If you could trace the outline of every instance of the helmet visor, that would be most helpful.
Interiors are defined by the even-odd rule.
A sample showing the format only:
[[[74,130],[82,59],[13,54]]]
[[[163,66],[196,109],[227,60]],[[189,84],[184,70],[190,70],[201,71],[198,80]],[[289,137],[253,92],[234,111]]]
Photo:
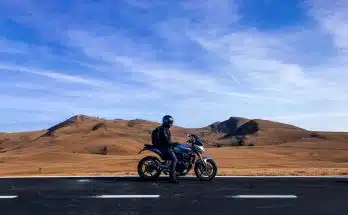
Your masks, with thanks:
[[[173,125],[173,120],[174,122],[173,118],[168,116],[169,117],[164,117],[163,122],[163,124],[171,126]]]

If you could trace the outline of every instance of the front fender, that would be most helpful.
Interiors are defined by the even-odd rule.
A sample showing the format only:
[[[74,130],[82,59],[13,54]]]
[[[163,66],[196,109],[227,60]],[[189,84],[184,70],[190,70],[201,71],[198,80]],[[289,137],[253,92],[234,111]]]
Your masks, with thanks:
[[[211,160],[215,162],[215,160],[211,157],[203,157],[202,156],[202,161],[200,159],[199,159],[196,161],[196,165],[198,162],[202,162],[203,160],[204,163],[204,166],[206,166],[206,162],[209,160]]]
[[[213,161],[215,160],[211,157],[202,157],[202,159],[205,163],[207,160],[213,160]]]

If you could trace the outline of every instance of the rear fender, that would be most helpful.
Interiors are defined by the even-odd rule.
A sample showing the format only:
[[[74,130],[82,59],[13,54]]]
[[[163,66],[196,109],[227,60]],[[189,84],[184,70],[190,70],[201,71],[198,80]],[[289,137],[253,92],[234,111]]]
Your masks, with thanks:
[[[149,151],[153,152],[158,155],[162,157],[162,153],[157,149],[153,148],[149,148],[145,147],[143,149],[138,152],[138,154],[140,154],[145,151]]]

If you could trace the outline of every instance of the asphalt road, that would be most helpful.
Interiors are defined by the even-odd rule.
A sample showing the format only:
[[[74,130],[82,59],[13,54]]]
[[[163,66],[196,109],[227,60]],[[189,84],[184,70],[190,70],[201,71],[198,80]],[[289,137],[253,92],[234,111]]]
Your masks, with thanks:
[[[87,215],[139,215],[143,214],[160,215],[178,214],[183,215],[218,215],[222,214],[233,215],[247,215],[252,214],[263,215],[311,214],[320,215],[324,214],[331,215],[346,215],[348,211],[348,178],[341,177],[321,178],[288,178],[278,177],[274,178],[264,177],[219,177],[211,182],[203,182],[193,177],[181,178],[180,184],[172,184],[167,182],[166,177],[154,182],[145,182],[136,177],[67,177],[65,178],[0,178],[0,214],[9,215],[66,215],[70,214]]]

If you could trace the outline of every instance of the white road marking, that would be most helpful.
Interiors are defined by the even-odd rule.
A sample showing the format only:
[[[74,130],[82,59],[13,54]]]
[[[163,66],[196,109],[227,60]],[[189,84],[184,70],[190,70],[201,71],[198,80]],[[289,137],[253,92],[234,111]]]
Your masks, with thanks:
[[[236,195],[234,196],[228,196],[226,197],[233,198],[297,198],[297,196],[295,195]]]
[[[19,196],[13,195],[11,196],[0,196],[0,199],[11,199],[16,198]]]
[[[80,183],[86,182],[90,182],[90,180],[88,179],[78,179],[77,182],[82,182]]]
[[[98,176],[88,175],[82,176],[84,175],[76,176],[77,175],[71,176],[64,175],[58,176],[54,176],[44,175],[46,176],[38,175],[33,175],[31,176],[0,176],[0,179],[6,179],[27,178],[139,178],[139,176],[133,175],[117,175],[111,176],[113,175],[102,176]],[[296,176],[290,175],[292,176],[216,176],[216,178],[341,178],[348,179],[348,175],[343,175],[345,176],[340,175],[334,176],[336,175],[330,176]],[[181,178],[196,178],[196,176],[184,176]],[[159,176],[162,178],[166,178],[169,176]]]
[[[99,195],[95,196],[92,196],[92,198],[158,198],[161,196],[159,195]]]

